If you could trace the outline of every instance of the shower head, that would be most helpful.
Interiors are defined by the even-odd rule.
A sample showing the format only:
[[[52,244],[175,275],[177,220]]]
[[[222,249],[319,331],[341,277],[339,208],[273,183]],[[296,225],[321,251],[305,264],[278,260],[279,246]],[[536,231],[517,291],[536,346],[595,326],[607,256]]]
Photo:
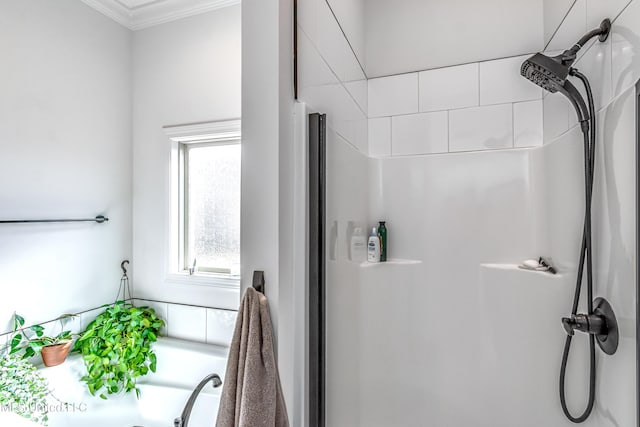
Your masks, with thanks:
[[[591,38],[598,36],[600,41],[603,42],[607,40],[611,27],[611,23],[609,19],[605,19],[601,24],[599,28],[591,31],[584,36],[572,47],[561,54],[554,57],[550,57],[541,53],[537,53],[528,59],[522,64],[521,71],[522,76],[533,82],[535,84],[552,93],[559,91],[566,81],[571,72],[571,65],[576,61],[577,53]]]
[[[570,66],[563,64],[562,55],[554,57],[549,57],[541,53],[537,53],[529,58],[522,64],[521,71],[522,76],[551,93],[554,93],[561,89],[565,83],[570,72]]]
[[[601,24],[599,28],[591,31],[584,36],[572,47],[561,54],[553,57],[538,53],[527,59],[521,66],[521,75],[550,93],[560,92],[568,98],[576,110],[578,115],[579,121],[583,123],[590,119],[589,111],[583,98],[575,87],[567,78],[575,72],[571,66],[576,61],[577,53],[591,38],[598,36],[601,42],[605,41],[609,34],[611,27],[611,23],[609,19],[605,19]]]
[[[586,124],[590,117],[589,111],[583,97],[572,83],[567,79],[574,72],[570,65],[574,61],[572,60],[567,64],[563,59],[564,53],[555,57],[549,57],[540,53],[538,53],[527,59],[522,65],[521,70],[521,75],[550,93],[560,92],[568,98],[576,110],[579,122]]]

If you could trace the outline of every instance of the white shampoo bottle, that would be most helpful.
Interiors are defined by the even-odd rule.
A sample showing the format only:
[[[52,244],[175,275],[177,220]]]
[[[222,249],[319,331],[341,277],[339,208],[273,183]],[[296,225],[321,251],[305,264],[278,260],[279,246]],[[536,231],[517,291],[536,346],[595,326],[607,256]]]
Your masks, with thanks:
[[[370,237],[369,235],[367,250],[368,248],[368,262],[375,263],[380,263],[380,239],[378,235],[376,227],[373,227],[372,231]]]

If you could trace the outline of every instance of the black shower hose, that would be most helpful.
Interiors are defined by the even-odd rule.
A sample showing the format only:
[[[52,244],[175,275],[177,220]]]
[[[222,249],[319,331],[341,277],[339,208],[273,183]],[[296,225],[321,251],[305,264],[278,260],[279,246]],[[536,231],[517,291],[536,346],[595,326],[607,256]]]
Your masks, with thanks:
[[[593,314],[593,279],[592,254],[591,210],[594,174],[595,146],[596,140],[596,120],[594,102],[591,88],[588,78],[573,68],[571,74],[581,80],[584,85],[588,99],[590,117],[588,121],[588,129],[582,128],[584,140],[585,199],[585,213],[583,233],[572,312],[573,316],[577,313],[581,292],[583,275],[586,263],[587,289],[587,309],[589,315]],[[591,333],[589,337],[590,371],[588,404],[582,415],[576,417],[572,416],[567,407],[565,392],[565,380],[567,364],[573,336],[567,335],[564,347],[559,379],[559,390],[562,409],[567,418],[574,423],[582,423],[589,417],[593,409],[595,401],[596,371],[595,338]]]

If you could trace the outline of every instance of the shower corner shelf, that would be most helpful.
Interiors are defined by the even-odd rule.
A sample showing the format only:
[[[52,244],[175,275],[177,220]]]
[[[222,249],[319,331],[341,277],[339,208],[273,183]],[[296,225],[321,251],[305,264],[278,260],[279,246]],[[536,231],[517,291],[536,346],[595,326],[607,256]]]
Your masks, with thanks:
[[[378,263],[371,263],[367,261],[361,262],[360,265],[361,268],[381,268],[387,266],[405,266],[422,264],[422,261],[418,260],[400,259],[390,259],[386,261]]]
[[[496,263],[484,263],[479,265],[481,269],[500,270],[507,272],[520,273],[530,275],[539,275],[546,278],[553,279],[560,279],[564,276],[560,273],[552,274],[548,272],[542,271],[529,270],[520,268],[518,264]]]

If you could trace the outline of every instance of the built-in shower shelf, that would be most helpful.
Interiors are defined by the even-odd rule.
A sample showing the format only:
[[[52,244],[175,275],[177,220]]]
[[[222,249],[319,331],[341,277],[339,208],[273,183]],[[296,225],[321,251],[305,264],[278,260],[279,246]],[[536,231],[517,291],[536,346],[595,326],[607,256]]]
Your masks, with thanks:
[[[422,261],[418,260],[400,259],[390,259],[386,261],[378,263],[371,263],[366,261],[361,263],[360,266],[362,268],[382,268],[392,266],[406,266],[413,265],[422,264]]]
[[[563,275],[559,273],[553,274],[548,272],[542,271],[529,270],[520,268],[518,264],[496,264],[488,263],[486,264],[482,264],[479,266],[483,269],[496,270],[501,270],[505,272],[505,273],[510,272],[514,274],[520,273],[526,275],[539,275],[546,278],[551,279],[562,279]]]

